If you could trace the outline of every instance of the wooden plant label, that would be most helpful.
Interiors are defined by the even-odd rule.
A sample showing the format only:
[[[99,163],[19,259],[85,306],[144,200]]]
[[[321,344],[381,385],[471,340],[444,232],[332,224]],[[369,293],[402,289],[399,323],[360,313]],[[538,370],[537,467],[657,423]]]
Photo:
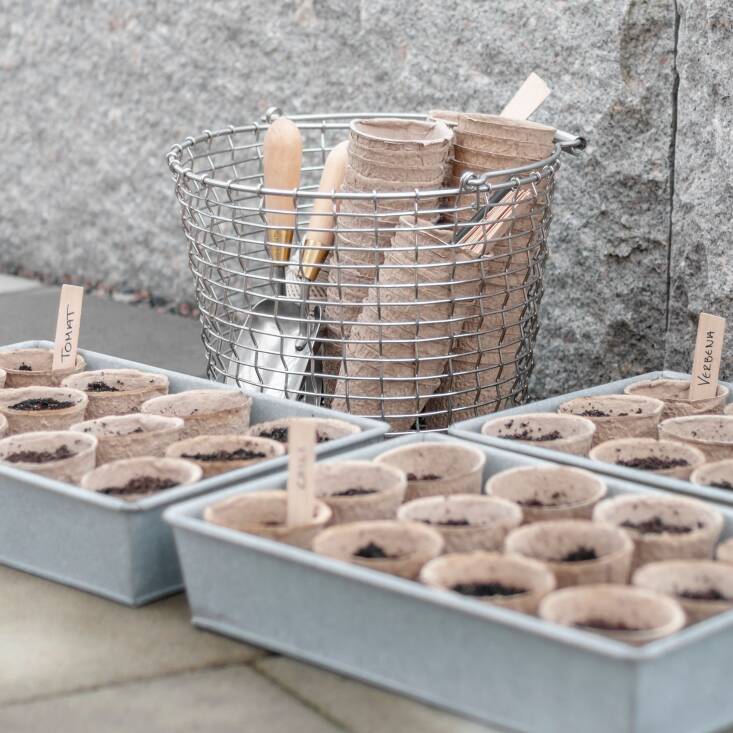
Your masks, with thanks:
[[[718,381],[726,321],[724,318],[706,313],[701,311],[699,318],[689,397],[692,400],[700,400],[713,398],[717,395]]]
[[[288,444],[289,466],[287,488],[287,525],[292,526],[304,525],[312,521],[314,509],[314,499],[313,470],[315,458],[316,433],[314,424],[306,421],[295,421],[289,425],[288,434]]]
[[[544,81],[536,74],[532,72],[519,89],[514,96],[501,112],[501,116],[516,120],[528,119],[539,107],[550,94],[550,89]]]
[[[76,362],[81,320],[84,291],[83,287],[68,285],[62,285],[57,320],[52,370],[58,370],[73,367]]]

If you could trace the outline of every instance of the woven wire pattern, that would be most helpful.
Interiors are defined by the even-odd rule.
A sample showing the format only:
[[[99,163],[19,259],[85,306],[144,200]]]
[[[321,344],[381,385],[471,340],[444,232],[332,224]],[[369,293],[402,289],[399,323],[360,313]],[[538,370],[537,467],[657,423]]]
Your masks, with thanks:
[[[557,144],[552,156],[534,165],[483,175],[464,174],[458,187],[370,192],[358,192],[346,184],[339,192],[318,192],[320,174],[329,151],[349,136],[350,119],[371,115],[293,116],[304,140],[300,187],[278,193],[291,198],[295,208],[288,268],[270,257],[272,230],[267,217],[280,210],[268,205],[264,186],[262,145],[268,122],[205,133],[173,147],[169,154],[195,288],[210,378],[283,395],[390,422],[394,434],[414,430],[442,430],[454,422],[525,401],[532,369],[554,188],[560,150]],[[333,216],[334,247],[312,286],[304,285],[303,253],[314,248],[306,239],[313,202],[327,197]],[[502,227],[483,224],[472,229],[472,246],[465,245],[466,221],[502,206]],[[419,114],[398,116],[424,120]],[[270,316],[257,317],[264,306]]]

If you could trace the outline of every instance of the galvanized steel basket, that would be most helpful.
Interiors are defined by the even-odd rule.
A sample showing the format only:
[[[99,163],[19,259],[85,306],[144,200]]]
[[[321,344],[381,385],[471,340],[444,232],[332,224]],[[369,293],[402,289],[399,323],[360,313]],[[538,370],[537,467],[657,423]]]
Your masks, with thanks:
[[[532,368],[554,187],[561,152],[583,149],[585,140],[557,131],[552,155],[536,163],[479,175],[465,170],[454,185],[404,191],[318,191],[320,175],[328,151],[348,137],[352,119],[397,117],[424,121],[427,115],[351,114],[288,116],[297,124],[305,142],[299,188],[287,191],[264,188],[262,138],[279,111],[272,109],[262,121],[190,137],[170,150],[167,161],[174,176],[200,312],[210,378],[272,392],[358,414],[388,420],[394,433],[412,430],[443,430],[452,423],[525,401]],[[305,236],[314,200],[328,198],[334,215],[334,247],[312,287],[302,287],[303,253],[312,249]],[[296,210],[288,268],[284,269],[271,257],[266,194],[291,196]],[[258,331],[254,308],[265,299],[273,301],[273,316],[280,334],[274,341]],[[296,362],[282,357],[293,350],[292,339],[307,357]],[[470,230],[472,245],[465,245]]]

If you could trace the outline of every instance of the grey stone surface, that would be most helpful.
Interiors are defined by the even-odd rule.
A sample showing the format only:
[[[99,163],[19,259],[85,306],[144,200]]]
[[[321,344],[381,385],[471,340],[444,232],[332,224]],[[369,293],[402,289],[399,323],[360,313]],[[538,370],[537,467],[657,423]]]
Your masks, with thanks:
[[[135,306],[117,303],[109,299],[86,294],[84,301],[80,341],[81,347],[199,376],[205,376],[205,362],[198,321],[156,312],[147,306]],[[54,340],[59,288],[44,288],[0,296],[0,313],[11,315],[0,319],[0,345],[35,339]]]
[[[731,214],[733,207],[733,105],[733,77],[731,73],[733,54],[733,4],[727,0],[678,0],[680,19],[677,64],[680,80],[678,93],[670,305],[670,327],[667,345],[667,366],[690,370],[698,315],[701,309],[727,317],[729,330],[733,325],[733,267],[731,257]],[[729,331],[722,372],[730,379],[733,375],[733,340]]]
[[[460,717],[426,706],[404,697],[396,695],[284,657],[269,657],[255,662],[256,669],[302,700],[308,701],[311,705],[342,725],[351,733],[455,733],[497,733],[496,729],[487,727]]]
[[[415,5],[404,0],[273,0],[224,0],[214,3],[120,4],[112,0],[33,3],[11,0],[0,17],[1,106],[8,111],[0,162],[7,172],[1,218],[0,264],[60,274],[73,273],[182,300],[193,295],[171,182],[162,159],[170,145],[197,131],[251,120],[275,102],[294,112],[325,110],[426,110],[433,106],[497,111],[529,71],[536,70],[554,89],[538,119],[587,135],[592,142],[585,159],[566,161],[559,180],[535,383],[538,394],[659,366],[663,360],[670,198],[669,148],[671,143],[675,16],[673,0],[607,0],[601,10],[595,1],[484,3],[473,0]]]
[[[263,653],[257,649],[197,630],[190,623],[190,612],[182,594],[140,609],[133,609],[4,567],[0,567],[0,586],[3,592],[0,607],[0,706],[99,687],[205,668],[249,662]],[[0,731],[16,730],[4,725],[0,714]],[[46,730],[40,724],[36,730]]]
[[[55,731],[59,733],[77,733],[82,730],[97,733],[243,733],[337,733],[342,730],[316,714],[249,668],[234,667],[178,675],[13,706],[0,708],[0,730],[15,733],[37,733],[41,731]]]

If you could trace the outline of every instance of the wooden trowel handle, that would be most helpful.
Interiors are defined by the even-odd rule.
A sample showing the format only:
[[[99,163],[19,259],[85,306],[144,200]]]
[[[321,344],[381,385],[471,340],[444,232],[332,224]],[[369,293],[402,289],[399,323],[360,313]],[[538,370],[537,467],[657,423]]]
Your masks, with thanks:
[[[263,147],[264,184],[265,188],[286,189],[296,189],[300,181],[303,145],[301,133],[295,124],[287,118],[278,118],[272,123],[265,136]],[[296,218],[294,196],[268,195],[265,197],[266,217],[269,227],[267,237],[270,253],[274,260],[284,263],[289,259],[294,226]]]
[[[315,200],[304,243],[309,249],[305,249],[302,256],[303,274],[307,280],[312,281],[316,279],[320,270],[320,266],[325,260],[333,244],[334,236],[333,228],[335,200],[326,196]],[[319,192],[326,194],[339,191],[344,181],[348,155],[348,141],[344,141],[333,148],[326,160],[319,186]]]

